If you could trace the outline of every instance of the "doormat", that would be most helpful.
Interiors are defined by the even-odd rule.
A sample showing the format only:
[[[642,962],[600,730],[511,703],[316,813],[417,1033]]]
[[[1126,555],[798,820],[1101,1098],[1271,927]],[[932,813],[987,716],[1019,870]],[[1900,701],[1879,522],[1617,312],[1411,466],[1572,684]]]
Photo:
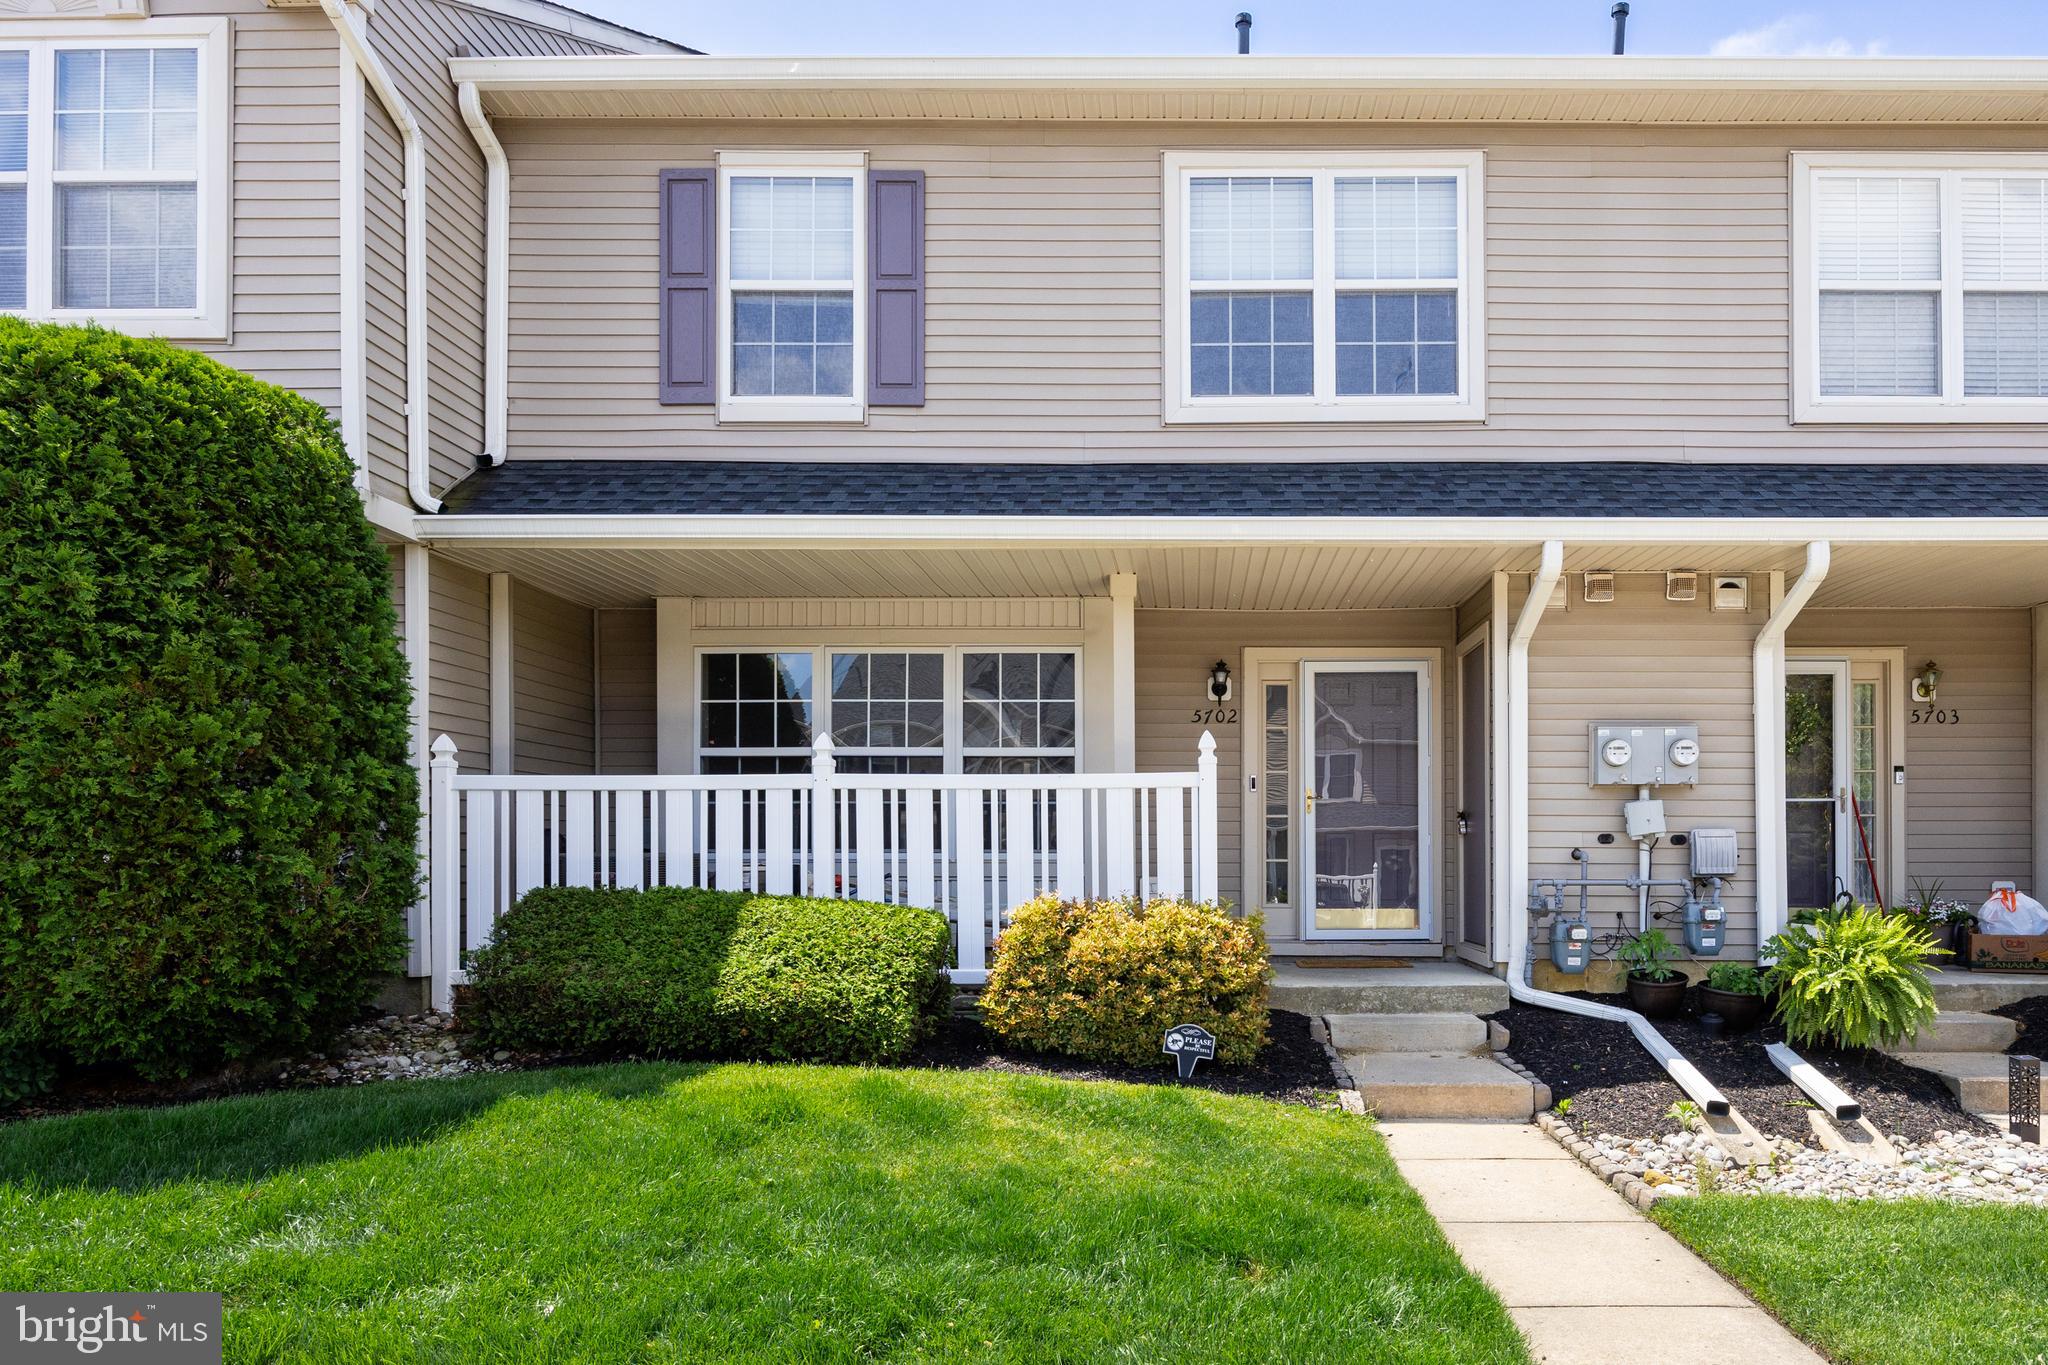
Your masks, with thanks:
[[[1412,965],[1408,960],[1398,958],[1360,957],[1308,957],[1294,959],[1295,966],[1303,968],[1340,968],[1344,969],[1373,968],[1405,969]]]

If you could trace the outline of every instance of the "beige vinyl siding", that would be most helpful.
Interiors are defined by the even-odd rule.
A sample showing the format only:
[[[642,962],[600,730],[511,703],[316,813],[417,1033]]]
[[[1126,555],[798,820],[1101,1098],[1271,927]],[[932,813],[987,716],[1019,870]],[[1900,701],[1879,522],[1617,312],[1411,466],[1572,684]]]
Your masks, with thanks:
[[[1902,647],[1908,675],[1931,659],[1942,667],[1937,706],[1958,716],[1954,724],[1906,723],[1903,732],[1906,782],[1902,788],[1890,786],[1888,773],[1881,778],[1886,796],[1904,796],[1907,885],[1883,888],[1894,904],[1907,897],[1913,879],[1944,882],[1944,893],[1973,903],[1987,898],[1992,879],[2015,879],[2025,888],[2032,880],[2031,623],[2026,610],[1864,611],[1808,610],[1788,631],[1789,653]]]
[[[224,343],[193,343],[193,348],[267,381],[292,389],[336,412],[339,404],[339,202],[338,43],[319,11],[287,13],[269,9],[259,0],[158,0],[149,10],[159,17],[230,15],[232,22],[231,251],[230,339]]]
[[[1159,459],[1283,452],[1330,459],[1553,456],[1559,458],[1916,459],[1937,451],[1974,459],[2038,459],[2038,445],[2024,428],[1789,426],[1789,151],[1831,147],[2030,147],[2030,131],[1462,127],[1224,126],[701,125],[688,122],[506,119],[497,126],[512,158],[510,444],[514,456]],[[1383,136],[1390,144],[1485,150],[1489,412],[1485,424],[1161,427],[1161,149],[1196,147],[1358,147]],[[711,164],[717,148],[866,148],[872,165],[927,171],[927,404],[921,409],[876,408],[861,428],[716,426],[709,409],[656,402],[656,172],[665,167]]]
[[[397,630],[402,640],[406,631],[405,573],[405,559],[403,546],[388,543],[385,547],[390,578],[390,595],[397,618]]]
[[[1593,722],[1684,721],[1700,725],[1699,783],[1658,789],[1670,832],[1700,827],[1733,828],[1741,850],[1741,868],[1726,899],[1729,916],[1725,956],[1752,958],[1756,939],[1753,681],[1753,642],[1764,621],[1762,580],[1754,581],[1751,612],[1711,612],[1705,602],[1667,603],[1662,574],[1622,574],[1612,603],[1586,604],[1580,598],[1577,575],[1567,576],[1570,609],[1552,608],[1543,616],[1530,647],[1530,876],[1568,878],[1577,872],[1569,851],[1584,848],[1593,878],[1634,875],[1637,848],[1623,833],[1621,805],[1636,795],[1631,788],[1589,785],[1589,727]],[[1634,895],[1612,888],[1593,896],[1595,934],[1637,925]],[[1665,842],[1653,854],[1653,877],[1684,877],[1688,869],[1687,854]],[[1516,586],[1510,608],[1518,612],[1527,585]],[[1611,846],[1596,842],[1602,832],[1616,836]]]
[[[490,771],[490,658],[489,581],[487,575],[454,564],[439,555],[429,560],[429,732],[434,738],[447,733],[458,746],[458,761],[462,772]]]
[[[485,287],[485,169],[480,150],[462,118],[445,63],[453,55],[557,55],[616,51],[523,22],[437,0],[381,0],[368,16],[367,36],[399,87],[421,129],[427,163],[427,300],[430,487],[438,494],[470,472],[484,445],[483,370]],[[381,164],[369,187],[367,214],[379,232],[397,231],[369,263],[373,299],[381,299],[368,339],[370,367],[397,379],[401,404],[405,361],[402,166],[396,134],[372,97],[369,142]],[[403,408],[399,407],[398,430],[404,435]]]
[[[366,96],[364,107],[364,356],[366,447],[372,491],[410,506],[406,401],[406,312],[402,142],[395,124],[375,99]]]
[[[1219,656],[1239,672],[1243,651],[1248,648],[1299,650],[1307,657],[1343,659],[1347,651],[1401,649],[1436,660],[1434,701],[1441,720],[1435,770],[1441,793],[1435,856],[1438,865],[1437,924],[1441,932],[1456,901],[1453,810],[1456,778],[1455,713],[1446,709],[1451,623],[1449,611],[1398,611],[1274,613],[1140,609],[1135,615],[1137,768],[1141,771],[1189,771],[1195,766],[1199,736],[1207,728],[1218,740],[1218,879],[1224,900],[1244,906],[1243,870],[1245,778],[1242,768],[1242,725],[1257,722],[1256,680],[1239,676],[1232,705],[1240,719],[1237,724],[1201,723],[1192,714],[1202,703],[1202,683]],[[1265,929],[1276,948],[1299,944],[1298,909],[1271,913]],[[1352,953],[1363,951],[1356,942],[1321,945]]]
[[[645,774],[656,772],[656,683],[654,610],[650,609],[600,609],[596,614],[598,626],[598,772]]]
[[[511,585],[512,611],[513,771],[520,774],[590,773],[595,770],[596,714],[592,611],[514,579]]]

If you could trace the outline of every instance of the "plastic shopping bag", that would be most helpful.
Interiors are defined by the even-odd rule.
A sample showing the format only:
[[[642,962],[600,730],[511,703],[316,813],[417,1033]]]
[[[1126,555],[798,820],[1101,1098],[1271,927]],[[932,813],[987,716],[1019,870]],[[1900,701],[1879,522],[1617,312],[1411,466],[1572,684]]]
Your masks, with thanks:
[[[2011,936],[2048,935],[2048,908],[2035,899],[2011,889],[2002,888],[1983,904],[1978,914],[1979,930],[1985,934]]]

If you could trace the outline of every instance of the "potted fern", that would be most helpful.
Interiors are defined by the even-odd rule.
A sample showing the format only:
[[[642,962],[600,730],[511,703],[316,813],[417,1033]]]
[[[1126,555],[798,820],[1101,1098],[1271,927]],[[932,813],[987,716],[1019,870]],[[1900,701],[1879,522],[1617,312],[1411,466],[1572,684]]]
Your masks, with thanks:
[[[1653,929],[1637,936],[1622,947],[1619,956],[1627,968],[1627,990],[1634,1009],[1647,1017],[1661,1018],[1674,1016],[1679,1012],[1687,984],[1685,976],[1670,965],[1679,957],[1679,949],[1661,929]]]
[[[1776,999],[1774,1014],[1792,1044],[1816,1043],[1842,1048],[1886,1047],[1910,1039],[1933,1020],[1937,1007],[1927,976],[1927,959],[1944,951],[1913,919],[1855,907],[1819,913],[1809,925],[1777,935],[1765,947],[1771,963],[1764,980]]]
[[[1720,1015],[1729,1031],[1738,1033],[1755,1027],[1764,1019],[1768,998],[1764,975],[1747,963],[1721,962],[1713,965],[1699,991],[1699,1006],[1702,1013],[1710,1012]]]

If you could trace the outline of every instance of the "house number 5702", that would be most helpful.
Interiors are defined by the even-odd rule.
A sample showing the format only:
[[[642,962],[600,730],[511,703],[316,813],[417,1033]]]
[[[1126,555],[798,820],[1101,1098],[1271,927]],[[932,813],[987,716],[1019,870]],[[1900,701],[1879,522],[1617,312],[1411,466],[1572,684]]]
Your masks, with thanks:
[[[1915,724],[1938,724],[1942,725],[1960,723],[1960,712],[1954,708],[1941,708],[1931,705],[1913,708],[1909,712],[1909,722]]]
[[[1212,707],[1210,708],[1196,708],[1192,711],[1191,723],[1198,724],[1231,725],[1238,723],[1238,708]]]

